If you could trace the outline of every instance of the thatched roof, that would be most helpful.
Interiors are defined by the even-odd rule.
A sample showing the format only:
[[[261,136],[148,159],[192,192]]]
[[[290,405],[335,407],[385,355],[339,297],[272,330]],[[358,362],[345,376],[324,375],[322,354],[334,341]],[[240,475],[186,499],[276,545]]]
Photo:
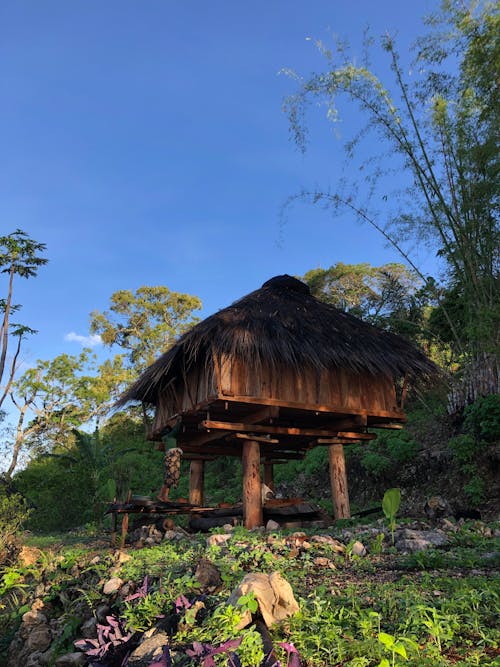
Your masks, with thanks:
[[[258,365],[275,368],[291,367],[298,371],[306,367],[321,369],[346,368],[353,371],[398,378],[407,374],[412,379],[425,378],[436,374],[437,368],[423,353],[402,337],[386,332],[319,300],[312,295],[307,285],[287,274],[269,279],[263,286],[194,326],[150,366],[122,397],[120,404],[135,400],[155,404],[158,395],[177,378],[185,374],[193,364],[213,364],[212,358],[235,357],[252,366]]]

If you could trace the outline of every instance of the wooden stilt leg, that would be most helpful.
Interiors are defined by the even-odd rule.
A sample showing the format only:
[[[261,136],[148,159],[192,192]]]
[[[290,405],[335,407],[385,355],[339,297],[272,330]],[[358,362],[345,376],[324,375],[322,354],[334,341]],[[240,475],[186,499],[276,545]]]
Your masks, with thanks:
[[[242,460],[243,474],[243,508],[245,527],[249,529],[263,525],[263,518],[261,492],[260,463],[260,446],[258,442],[251,440],[245,440],[243,444]]]
[[[189,502],[194,505],[203,506],[204,498],[204,460],[192,460],[190,464],[190,475],[189,498]]]
[[[334,444],[329,447],[330,476],[334,515],[335,519],[339,519],[350,518],[350,510],[346,471],[345,464],[344,450],[342,444]]]
[[[129,514],[124,512],[122,520],[121,542],[121,549],[124,549],[125,547],[126,536],[128,532]]]
[[[264,483],[274,492],[275,489],[274,484],[274,470],[272,462],[264,462]]]
[[[112,540],[111,542],[113,547],[117,546],[116,545],[117,531],[117,513],[113,511],[112,518]]]

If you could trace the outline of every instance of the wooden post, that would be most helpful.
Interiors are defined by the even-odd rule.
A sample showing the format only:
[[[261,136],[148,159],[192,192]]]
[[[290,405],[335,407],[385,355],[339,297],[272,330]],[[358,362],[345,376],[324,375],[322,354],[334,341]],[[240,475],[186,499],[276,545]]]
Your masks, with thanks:
[[[245,526],[248,529],[254,528],[263,525],[263,517],[261,493],[260,460],[260,446],[258,442],[251,440],[245,440],[243,443],[242,460],[243,474],[243,510]]]
[[[334,519],[341,519],[350,518],[350,510],[346,471],[345,464],[344,450],[342,444],[334,444],[329,447],[330,476],[334,515]]]
[[[264,484],[266,485],[274,492],[275,488],[274,483],[274,471],[272,462],[264,461]]]
[[[189,493],[189,503],[193,505],[203,506],[204,498],[204,460],[192,460],[190,464]]]

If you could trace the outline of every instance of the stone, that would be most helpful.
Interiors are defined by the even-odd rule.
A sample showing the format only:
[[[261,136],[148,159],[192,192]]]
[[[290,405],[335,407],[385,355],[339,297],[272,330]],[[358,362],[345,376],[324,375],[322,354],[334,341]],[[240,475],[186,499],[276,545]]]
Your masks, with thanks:
[[[315,535],[310,538],[312,543],[316,543],[328,545],[334,552],[342,554],[345,552],[345,546],[338,540],[328,535]]]
[[[118,592],[125,582],[121,578],[117,577],[113,577],[105,582],[103,589],[103,595],[112,595]]]
[[[234,526],[231,524],[227,523],[223,525],[223,529],[225,533],[232,533],[234,530]]]
[[[126,552],[122,550],[117,550],[115,553],[115,559],[118,564],[120,564],[124,563],[128,561],[132,558],[132,556]]]
[[[426,500],[424,507],[424,511],[426,515],[429,519],[434,520],[441,517],[448,516],[452,516],[452,509],[450,505],[447,500],[440,496],[436,495],[431,497]]]
[[[275,521],[271,519],[269,519],[265,527],[266,531],[269,532],[276,531],[280,529],[280,524]]]
[[[95,616],[97,620],[100,624],[106,624],[106,617],[111,614],[111,609],[107,603],[101,603],[96,606],[95,612]]]
[[[55,662],[55,667],[76,667],[83,666],[86,662],[86,657],[84,653],[80,652],[74,652],[59,656]]]
[[[80,636],[83,638],[97,638],[97,622],[96,618],[92,617],[85,621],[80,627]]]
[[[352,555],[359,556],[365,556],[367,552],[367,550],[363,543],[359,541],[355,541],[352,545],[351,547],[351,551]]]
[[[221,588],[222,582],[221,573],[217,567],[207,559],[201,559],[198,563],[195,571],[194,576],[200,585],[203,592],[206,593],[214,593]]]
[[[431,531],[429,530],[420,530],[404,529],[395,532],[395,545],[398,550],[412,553],[434,547],[439,547],[448,544],[448,538],[444,532],[440,530]]]
[[[232,538],[231,534],[213,534],[207,538],[207,547],[214,546],[223,546]]]
[[[42,556],[42,552],[36,548],[27,546],[23,546],[20,551],[17,557],[19,562],[23,566],[31,566],[37,563],[38,559]]]
[[[285,619],[298,611],[299,607],[294,597],[292,588],[280,573],[274,572],[269,575],[262,573],[251,573],[246,575],[235,590],[231,594],[227,603],[236,606],[239,598],[252,592],[256,599],[259,606],[259,610],[265,622],[268,627]],[[248,610],[243,615],[238,630],[252,623],[252,613]]]
[[[50,628],[45,623],[34,627],[31,631],[26,641],[26,646],[30,652],[40,651],[41,652],[45,651],[50,646],[52,639],[52,634]]]
[[[130,667],[148,667],[153,662],[161,657],[163,652],[163,647],[169,643],[169,636],[164,632],[158,631],[153,634],[143,638],[143,640],[135,650],[129,656],[127,664]]]

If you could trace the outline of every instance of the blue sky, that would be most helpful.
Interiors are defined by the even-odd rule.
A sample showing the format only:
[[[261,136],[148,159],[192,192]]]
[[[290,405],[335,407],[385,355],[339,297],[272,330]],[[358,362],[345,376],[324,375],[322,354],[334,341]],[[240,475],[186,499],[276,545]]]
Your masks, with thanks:
[[[325,66],[311,38],[331,42],[333,33],[350,40],[358,53],[364,28],[369,25],[375,37],[387,31],[394,33],[403,52],[422,30],[421,17],[437,5],[430,1],[255,0],[251,2],[220,0],[2,0],[0,10],[0,234],[20,228],[46,245],[50,262],[34,280],[16,283],[16,300],[23,304],[22,321],[40,331],[25,348],[25,363],[80,349],[78,342],[64,340],[69,332],[88,336],[89,312],[106,308],[113,291],[160,284],[201,297],[205,316],[256,288],[272,276],[283,273],[301,275],[313,267],[344,263],[400,261],[378,236],[346,214],[334,220],[322,210],[301,203],[291,210],[285,227],[280,229],[279,212],[285,200],[303,187],[334,188],[342,173],[344,128],[341,122],[334,135],[321,110],[311,116],[311,145],[304,157],[293,145],[281,101],[296,88],[292,80],[278,73],[286,67],[306,75]],[[388,65],[374,57],[374,66],[385,73]]]

